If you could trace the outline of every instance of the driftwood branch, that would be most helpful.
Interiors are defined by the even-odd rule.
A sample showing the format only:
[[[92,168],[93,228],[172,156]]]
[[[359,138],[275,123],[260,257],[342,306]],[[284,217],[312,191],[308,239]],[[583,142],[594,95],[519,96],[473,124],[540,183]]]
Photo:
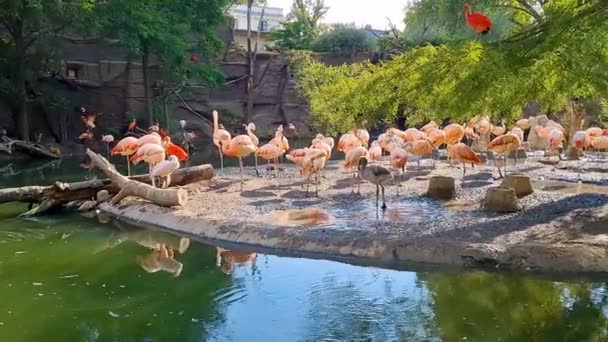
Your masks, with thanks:
[[[19,140],[15,140],[10,138],[6,136],[2,136],[0,140],[4,143],[0,149],[0,151],[9,153],[10,154],[17,150],[21,151],[30,155],[34,157],[38,157],[52,159],[60,159],[61,156],[51,152],[42,146]]]
[[[163,207],[183,206],[187,202],[188,196],[186,189],[159,189],[147,184],[132,180],[118,172],[113,165],[100,155],[88,149],[86,152],[91,159],[93,166],[98,168],[106,174],[114,184],[121,189],[117,195],[112,200],[112,204],[116,204],[121,200],[128,196],[136,196]]]
[[[121,189],[109,179],[102,179],[71,183],[65,183],[57,182],[50,186],[29,186],[18,188],[12,188],[0,189],[0,204],[10,202],[40,203],[40,205],[26,213],[21,216],[28,216],[42,213],[55,207],[65,205],[71,202],[80,201],[89,201],[95,198],[97,193],[102,190],[106,190],[111,195],[117,194]],[[207,164],[198,166],[176,170],[172,175],[170,185],[175,186],[179,186],[197,182],[199,181],[212,179],[214,175],[214,170],[211,165]],[[148,184],[151,183],[148,174],[131,177],[129,180]]]

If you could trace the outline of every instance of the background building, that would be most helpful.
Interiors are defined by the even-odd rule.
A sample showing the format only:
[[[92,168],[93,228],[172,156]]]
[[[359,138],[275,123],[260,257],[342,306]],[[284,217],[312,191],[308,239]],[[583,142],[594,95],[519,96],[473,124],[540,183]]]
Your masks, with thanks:
[[[260,38],[258,44],[258,49],[263,50],[265,46],[270,45],[269,38],[269,32],[274,29],[278,28],[285,19],[282,8],[268,7],[265,8],[263,17],[261,19],[263,7],[253,6],[251,10],[251,31],[255,33],[254,38],[257,37],[258,28],[260,32]],[[241,5],[237,6],[234,6],[228,11],[233,19],[234,42],[245,49],[247,48],[247,5]]]

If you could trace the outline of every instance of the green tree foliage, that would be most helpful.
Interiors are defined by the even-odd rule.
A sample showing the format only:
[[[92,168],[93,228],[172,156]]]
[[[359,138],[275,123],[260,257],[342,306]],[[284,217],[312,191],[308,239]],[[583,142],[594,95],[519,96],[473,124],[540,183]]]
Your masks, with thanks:
[[[0,95],[3,101],[11,106],[15,118],[19,125],[18,135],[25,140],[29,140],[29,124],[28,111],[26,106],[28,101],[32,100],[28,93],[28,83],[42,71],[53,72],[53,66],[49,64],[49,58],[57,48],[56,38],[71,28],[75,28],[79,22],[95,4],[95,0],[2,0],[0,7]]]
[[[530,16],[527,24],[515,25],[506,38],[497,40],[456,39],[437,46],[425,45],[411,49],[382,64],[361,63],[347,66],[325,67],[311,58],[297,58],[300,69],[300,86],[310,100],[312,113],[320,125],[332,130],[344,130],[362,122],[393,121],[399,109],[404,110],[410,124],[433,119],[467,120],[478,113],[497,118],[514,118],[520,116],[523,106],[532,101],[538,101],[546,112],[561,111],[571,97],[604,99],[608,97],[608,3],[598,0],[585,1],[565,0],[557,2],[548,2],[543,8],[542,20],[538,21]],[[453,0],[458,9],[463,1]],[[511,13],[512,9],[507,8],[505,13]],[[448,0],[435,0],[440,3]]]
[[[371,51],[375,48],[374,43],[370,37],[362,30],[358,29],[353,25],[335,24],[331,30],[318,36],[311,45],[312,52],[327,52],[341,54],[353,54],[361,52]]]
[[[198,78],[209,84],[218,84],[222,77],[212,62],[213,52],[219,48],[220,43],[215,34],[215,27],[224,20],[224,12],[229,4],[227,0],[111,0],[98,5],[95,17],[96,31],[103,36],[118,38],[121,44],[128,48],[133,55],[141,57],[144,70],[144,80],[146,91],[146,103],[147,119],[152,122],[152,105],[147,75],[151,56],[157,57],[164,79],[171,82],[181,82],[191,78]],[[189,54],[200,55],[198,63],[192,63],[189,59]]]
[[[324,0],[294,0],[291,10],[286,21],[282,24],[282,28],[280,28],[271,32],[271,40],[280,48],[286,50],[306,50],[310,49],[312,43],[315,38],[320,33],[321,29],[320,21],[329,9],[325,5]]]

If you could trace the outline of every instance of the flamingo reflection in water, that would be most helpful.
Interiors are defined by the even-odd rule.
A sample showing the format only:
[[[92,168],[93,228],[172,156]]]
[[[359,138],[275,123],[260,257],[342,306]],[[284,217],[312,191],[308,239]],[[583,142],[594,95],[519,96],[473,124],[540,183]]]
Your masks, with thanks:
[[[219,268],[226,274],[231,274],[235,266],[244,266],[248,264],[252,264],[252,269],[255,269],[255,262],[257,258],[257,254],[248,252],[234,250],[230,250],[219,247],[216,247],[216,263]]]

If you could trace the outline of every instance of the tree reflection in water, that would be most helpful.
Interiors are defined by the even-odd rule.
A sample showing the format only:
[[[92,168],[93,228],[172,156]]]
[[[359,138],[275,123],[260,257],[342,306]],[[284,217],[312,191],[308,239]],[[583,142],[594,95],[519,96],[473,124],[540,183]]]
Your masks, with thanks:
[[[459,274],[449,273],[429,273],[420,275],[430,292],[431,304],[435,319],[435,325],[442,341],[460,341],[466,338],[470,341],[598,341],[607,339],[606,298],[606,288],[604,284],[562,283],[528,277],[521,277],[505,274],[493,274],[479,271]]]

